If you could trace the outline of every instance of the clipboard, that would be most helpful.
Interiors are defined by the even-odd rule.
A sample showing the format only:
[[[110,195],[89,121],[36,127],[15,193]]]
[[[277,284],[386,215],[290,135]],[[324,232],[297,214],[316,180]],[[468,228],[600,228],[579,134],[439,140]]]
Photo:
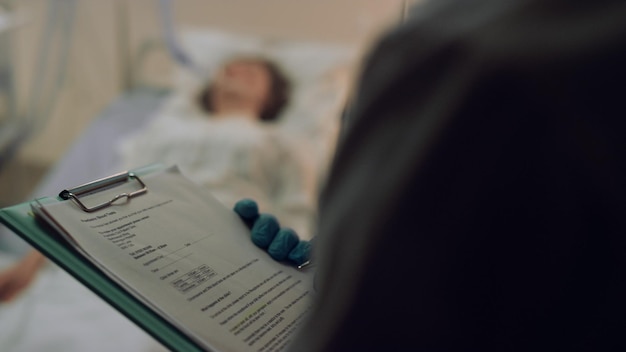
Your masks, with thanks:
[[[47,224],[35,217],[30,201],[24,203],[0,209],[0,221],[10,229],[108,303],[166,347],[173,351],[205,351],[199,345],[177,328],[142,303],[85,258],[62,238]],[[71,189],[63,190],[57,198],[43,198],[36,201],[46,204],[69,200],[73,201],[86,212],[94,211],[141,195],[149,191],[145,184],[141,180],[141,176],[165,169],[163,165],[151,165],[135,170],[117,174],[82,185]],[[122,183],[133,181],[138,182],[138,189],[132,192],[118,194],[108,202],[95,205],[85,205],[79,197],[113,187]]]

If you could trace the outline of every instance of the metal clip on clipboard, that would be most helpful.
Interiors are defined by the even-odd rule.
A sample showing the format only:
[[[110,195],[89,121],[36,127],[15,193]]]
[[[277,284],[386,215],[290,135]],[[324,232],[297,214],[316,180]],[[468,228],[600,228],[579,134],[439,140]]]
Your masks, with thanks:
[[[143,194],[147,192],[147,187],[139,177],[134,172],[122,172],[117,174],[90,182],[83,185],[62,191],[58,196],[66,201],[70,199],[84,211],[90,213],[107,207],[112,205],[121,199],[128,201],[132,198]],[[88,208],[84,203],[80,201],[79,196],[91,194],[123,183],[128,182],[133,179],[140,183],[141,189],[128,193],[127,192],[118,194],[108,201]]]

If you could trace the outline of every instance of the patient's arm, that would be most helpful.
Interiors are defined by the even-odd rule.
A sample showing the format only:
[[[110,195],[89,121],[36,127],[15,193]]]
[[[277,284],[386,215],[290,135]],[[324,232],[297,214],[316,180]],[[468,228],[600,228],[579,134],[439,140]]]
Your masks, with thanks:
[[[45,262],[45,257],[35,250],[32,250],[16,263],[11,266],[0,273],[0,302],[7,302],[12,300],[29,287],[35,278],[39,270]]]
[[[288,228],[281,228],[277,220],[273,215],[267,214],[260,214],[256,202],[249,199],[243,199],[235,204],[234,210],[251,229],[251,239],[254,244],[261,248],[266,249],[269,255],[274,259],[280,261],[288,261],[297,265],[302,265],[310,259],[311,245],[311,241],[300,240],[296,232]]]

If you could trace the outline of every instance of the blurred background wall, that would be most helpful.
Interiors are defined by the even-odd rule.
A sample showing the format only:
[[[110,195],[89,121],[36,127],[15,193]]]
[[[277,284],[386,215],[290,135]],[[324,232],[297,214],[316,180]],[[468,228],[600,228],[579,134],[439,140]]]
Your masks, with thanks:
[[[161,44],[161,24],[156,0],[29,0],[9,1],[0,1],[3,11],[0,23],[0,148],[6,149],[6,140],[16,139],[21,121],[30,120],[32,131],[15,150],[10,150],[0,163],[0,206],[24,200],[37,182],[57,161],[90,121],[123,92],[144,81],[167,87],[170,83],[172,63]],[[414,1],[391,0],[173,0],[171,8],[177,27],[213,27],[235,32],[306,40],[327,41],[354,45],[366,51],[372,40],[388,25],[401,20],[407,4]]]

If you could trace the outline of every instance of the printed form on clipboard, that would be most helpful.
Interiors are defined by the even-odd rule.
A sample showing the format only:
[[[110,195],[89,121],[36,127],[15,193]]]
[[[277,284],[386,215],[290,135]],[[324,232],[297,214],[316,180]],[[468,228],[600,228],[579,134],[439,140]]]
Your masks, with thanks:
[[[78,199],[47,204],[35,202],[32,207],[35,214],[57,230],[73,247],[113,280],[205,349],[212,351],[283,351],[303,321],[311,305],[313,290],[313,273],[309,270],[303,271],[273,260],[262,250],[256,247],[249,238],[249,230],[234,211],[227,208],[212,196],[208,190],[198,186],[172,167],[120,183],[115,182],[96,192],[86,192]],[[92,204],[104,205],[92,211]]]

